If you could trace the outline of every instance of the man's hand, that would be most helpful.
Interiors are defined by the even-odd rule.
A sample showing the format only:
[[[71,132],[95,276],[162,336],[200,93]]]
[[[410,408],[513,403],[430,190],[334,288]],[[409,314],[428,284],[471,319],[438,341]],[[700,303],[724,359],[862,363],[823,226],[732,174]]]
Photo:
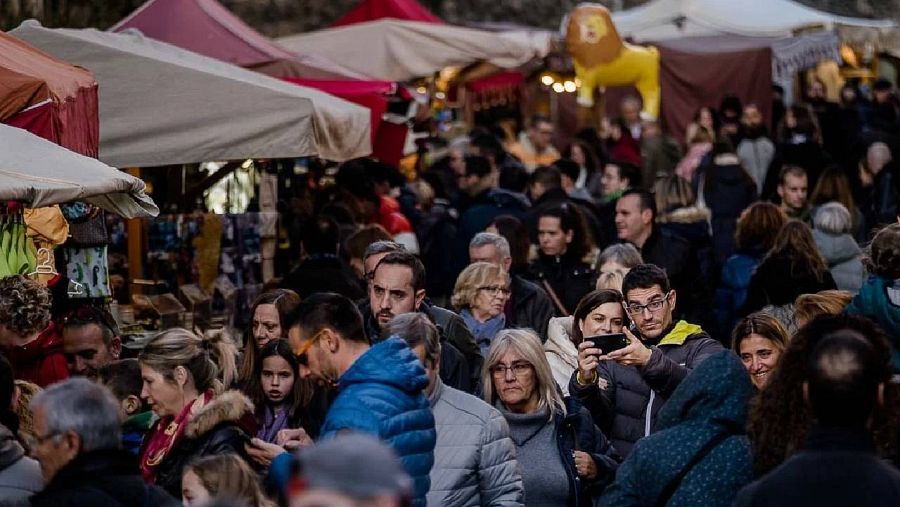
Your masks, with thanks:
[[[599,360],[612,360],[623,365],[634,365],[640,367],[645,366],[649,361],[652,354],[652,350],[648,348],[638,339],[633,334],[628,328],[623,328],[623,332],[630,342],[630,344],[624,348],[610,352],[609,354],[600,357]]]
[[[276,444],[271,444],[257,438],[253,438],[249,444],[245,444],[245,449],[249,457],[255,462],[264,467],[268,467],[273,459],[280,454],[286,452],[284,447]]]
[[[289,450],[293,450],[298,448],[312,446],[314,441],[311,438],[303,428],[298,428],[296,429],[282,429],[277,433],[275,443]]]
[[[597,476],[597,467],[591,455],[582,451],[573,451],[573,456],[577,473],[579,476],[589,480],[594,480]]]

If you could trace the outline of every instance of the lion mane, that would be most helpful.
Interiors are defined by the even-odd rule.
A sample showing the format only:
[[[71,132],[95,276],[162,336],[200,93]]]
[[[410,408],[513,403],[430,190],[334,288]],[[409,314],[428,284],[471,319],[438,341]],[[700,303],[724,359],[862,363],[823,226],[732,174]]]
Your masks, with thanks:
[[[600,4],[582,3],[575,7],[564,21],[564,32],[567,49],[577,63],[586,68],[590,68],[603,64],[607,64],[615,60],[624,49],[624,44],[613,23],[608,9]]]

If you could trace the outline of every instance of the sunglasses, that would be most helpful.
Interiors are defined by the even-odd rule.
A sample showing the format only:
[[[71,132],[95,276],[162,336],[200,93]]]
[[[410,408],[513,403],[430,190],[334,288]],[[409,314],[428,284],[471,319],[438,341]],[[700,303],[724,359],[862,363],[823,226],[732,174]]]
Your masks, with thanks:
[[[298,363],[304,366],[308,366],[308,358],[307,353],[318,339],[324,334],[325,328],[316,333],[309,339],[306,341],[295,350],[294,349],[294,354],[297,359]]]

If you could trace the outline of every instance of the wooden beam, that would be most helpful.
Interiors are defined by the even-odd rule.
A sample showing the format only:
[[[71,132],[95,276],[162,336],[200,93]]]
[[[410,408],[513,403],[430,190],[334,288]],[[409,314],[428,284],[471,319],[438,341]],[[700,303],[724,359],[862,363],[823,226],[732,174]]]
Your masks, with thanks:
[[[144,231],[142,219],[136,218],[126,220],[127,245],[129,272],[129,287],[131,281],[144,278],[143,273],[143,231]],[[135,177],[140,178],[140,169],[135,167],[126,169],[127,173]]]
[[[182,209],[186,211],[190,211],[194,210],[195,200],[199,197],[208,189],[216,183],[228,176],[241,166],[244,161],[235,161],[227,163],[214,173],[206,177],[199,183],[186,191],[181,200],[182,204]]]

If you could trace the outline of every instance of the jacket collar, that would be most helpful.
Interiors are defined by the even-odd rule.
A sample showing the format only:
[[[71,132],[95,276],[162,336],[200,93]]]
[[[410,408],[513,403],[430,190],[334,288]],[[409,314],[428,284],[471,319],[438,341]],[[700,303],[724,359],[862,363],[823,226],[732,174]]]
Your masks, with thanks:
[[[874,454],[876,450],[872,435],[863,428],[842,428],[817,425],[812,427],[806,437],[805,450],[816,451],[850,451],[870,453]]]
[[[185,430],[185,435],[190,438],[196,438],[208,432],[220,424],[227,422],[239,423],[247,414],[253,414],[253,404],[247,397],[238,391],[230,390],[217,396],[203,407],[192,417]]]
[[[702,332],[702,328],[697,325],[687,323],[686,321],[680,320],[673,327],[669,332],[664,335],[657,345],[683,345],[689,336]]]
[[[107,478],[112,475],[120,476],[125,475],[133,475],[138,476],[139,472],[133,455],[121,449],[103,449],[82,453],[60,469],[47,485],[47,491],[64,488],[73,485],[80,485],[88,480]]]

